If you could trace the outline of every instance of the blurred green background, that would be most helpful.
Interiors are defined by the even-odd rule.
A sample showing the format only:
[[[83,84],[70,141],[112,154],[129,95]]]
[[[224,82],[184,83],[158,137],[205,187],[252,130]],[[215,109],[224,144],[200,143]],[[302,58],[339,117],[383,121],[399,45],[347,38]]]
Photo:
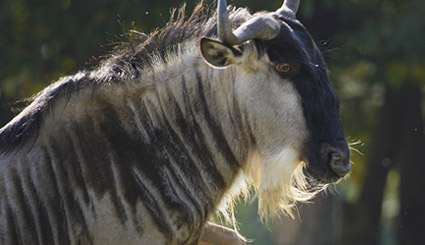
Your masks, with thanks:
[[[425,0],[303,0],[298,15],[324,52],[330,71],[332,82],[339,94],[342,102],[342,116],[346,135],[354,147],[352,159],[354,163],[352,176],[338,185],[333,193],[319,196],[313,203],[300,205],[296,220],[280,219],[263,226],[257,217],[255,203],[238,205],[237,217],[242,234],[253,240],[253,244],[425,244],[425,139],[424,134],[425,28]],[[182,5],[183,0],[49,0],[0,0],[0,127],[6,124],[14,115],[12,109],[17,101],[29,97],[60,77],[93,67],[101,55],[110,51],[114,43],[126,38],[121,34],[130,28],[150,32],[156,27],[162,27],[168,20],[171,8]],[[280,0],[257,1],[253,0],[228,0],[231,5],[247,7],[252,10],[276,10],[281,4]],[[189,11],[193,8],[195,1],[187,1]],[[206,4],[211,5],[213,0],[205,0]]]

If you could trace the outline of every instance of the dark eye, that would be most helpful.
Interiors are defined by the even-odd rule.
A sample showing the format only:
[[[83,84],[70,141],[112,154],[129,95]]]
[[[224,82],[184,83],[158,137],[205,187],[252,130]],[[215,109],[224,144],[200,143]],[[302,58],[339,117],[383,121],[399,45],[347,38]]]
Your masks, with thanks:
[[[276,65],[276,67],[277,71],[283,73],[287,73],[291,71],[292,71],[292,67],[291,64],[287,63],[280,63]]]

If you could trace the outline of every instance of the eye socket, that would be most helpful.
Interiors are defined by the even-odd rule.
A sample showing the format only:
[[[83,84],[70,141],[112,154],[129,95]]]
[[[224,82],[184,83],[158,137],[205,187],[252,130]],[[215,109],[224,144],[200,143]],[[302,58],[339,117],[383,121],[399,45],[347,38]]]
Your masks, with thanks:
[[[280,63],[276,65],[276,67],[277,71],[283,73],[287,73],[291,71],[292,71],[292,65],[288,63]]]

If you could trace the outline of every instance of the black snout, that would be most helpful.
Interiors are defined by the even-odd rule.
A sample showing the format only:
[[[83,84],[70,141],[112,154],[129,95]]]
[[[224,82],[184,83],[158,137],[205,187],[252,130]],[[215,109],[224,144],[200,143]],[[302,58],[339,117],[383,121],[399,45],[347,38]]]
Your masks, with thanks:
[[[351,167],[350,156],[350,151],[346,143],[344,143],[339,146],[332,146],[326,143],[323,143],[321,149],[322,153],[322,157],[327,159],[327,163],[329,164],[329,167],[333,173],[340,177],[343,177],[351,171],[352,165]]]
[[[341,177],[343,177],[348,173],[351,171],[351,163],[345,152],[338,150],[331,153],[330,154],[330,160],[329,165],[332,171],[337,175]]]

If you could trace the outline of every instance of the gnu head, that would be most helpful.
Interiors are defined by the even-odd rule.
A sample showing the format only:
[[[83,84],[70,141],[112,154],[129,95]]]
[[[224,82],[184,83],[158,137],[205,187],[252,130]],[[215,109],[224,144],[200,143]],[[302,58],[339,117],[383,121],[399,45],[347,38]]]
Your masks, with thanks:
[[[286,0],[276,12],[262,12],[253,15],[233,30],[232,18],[236,20],[238,13],[233,12],[229,18],[227,11],[226,1],[218,1],[217,24],[218,39],[203,38],[200,42],[201,52],[206,62],[215,68],[236,67],[244,73],[237,82],[241,88],[241,99],[246,99],[251,108],[247,109],[247,115],[251,109],[257,114],[252,117],[253,131],[257,149],[261,152],[271,152],[278,155],[279,149],[292,149],[294,153],[295,162],[302,160],[305,164],[307,170],[306,174],[312,177],[320,183],[332,183],[345,176],[351,170],[350,153],[343,131],[339,114],[339,100],[329,81],[326,65],[320,52],[308,32],[295,16],[300,2]],[[255,109],[258,104],[264,105],[260,112]],[[263,136],[268,134],[269,138],[264,140]],[[257,165],[258,169],[265,167]]]

